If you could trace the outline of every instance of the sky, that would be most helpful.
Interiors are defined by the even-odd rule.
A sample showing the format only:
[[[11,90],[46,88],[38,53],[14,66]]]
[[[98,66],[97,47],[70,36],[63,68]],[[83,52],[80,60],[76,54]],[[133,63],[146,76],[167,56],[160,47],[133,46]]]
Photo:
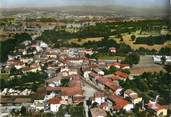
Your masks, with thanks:
[[[98,6],[109,5],[118,5],[129,6],[133,7],[144,8],[153,7],[162,8],[166,7],[169,2],[169,0],[0,0],[0,7],[3,8],[14,8],[27,7],[25,8],[32,7],[49,7],[62,6],[79,5],[94,5]]]

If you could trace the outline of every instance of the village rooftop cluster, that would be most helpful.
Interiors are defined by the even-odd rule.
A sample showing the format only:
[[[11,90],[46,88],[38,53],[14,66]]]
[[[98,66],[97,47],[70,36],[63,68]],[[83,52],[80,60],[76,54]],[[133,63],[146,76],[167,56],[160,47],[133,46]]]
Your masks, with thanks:
[[[85,55],[91,55],[97,52],[91,49],[79,48],[50,48],[47,44],[43,42],[38,40],[34,41],[25,41],[20,44],[26,48],[19,48],[13,53],[18,53],[15,55],[10,55],[6,63],[1,65],[1,72],[5,73],[10,72],[10,69],[14,68],[23,72],[16,75],[21,78],[23,74],[32,73],[43,72],[47,74],[47,78],[44,82],[44,95],[42,99],[33,100],[30,95],[34,94],[35,92],[29,89],[18,90],[10,88],[11,89],[6,88],[0,92],[1,97],[1,104],[7,108],[3,114],[9,113],[12,109],[8,104],[14,104],[15,109],[25,105],[29,111],[34,112],[50,112],[54,113],[59,111],[62,105],[83,105],[85,110],[85,115],[88,117],[89,111],[93,117],[106,117],[108,111],[111,115],[119,111],[131,112],[135,107],[136,109],[136,104],[141,103],[142,107],[140,111],[145,111],[151,109],[155,111],[157,116],[161,115],[166,116],[167,114],[167,109],[164,105],[159,105],[157,101],[158,101],[159,96],[154,97],[154,100],[149,100],[149,103],[144,103],[143,98],[139,96],[139,94],[132,89],[123,89],[119,83],[119,79],[124,81],[128,79],[130,80],[135,77],[123,72],[122,70],[129,70],[131,65],[119,63],[119,60],[114,62],[98,60],[94,59],[86,58]],[[104,69],[108,70],[111,66],[117,68],[117,71],[109,75],[105,75]],[[90,96],[85,92],[89,92],[89,89],[85,90],[88,85],[96,91]],[[109,49],[109,52],[115,53],[117,50],[117,48],[113,47]],[[72,116],[66,112],[65,117]],[[157,61],[157,57],[153,56],[154,60]],[[13,98],[4,98],[8,96]]]

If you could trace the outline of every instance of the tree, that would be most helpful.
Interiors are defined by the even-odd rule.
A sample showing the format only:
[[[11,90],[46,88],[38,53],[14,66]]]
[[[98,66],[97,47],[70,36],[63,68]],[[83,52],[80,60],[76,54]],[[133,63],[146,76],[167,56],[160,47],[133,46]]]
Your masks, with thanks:
[[[127,56],[126,57],[124,63],[130,64],[132,66],[134,64],[138,64],[140,59],[140,56],[136,53],[131,53]]]
[[[120,41],[121,42],[123,42],[123,38],[121,36]]]
[[[83,40],[80,38],[78,38],[78,42],[81,42]]]
[[[164,47],[166,48],[161,48],[159,52],[159,54],[164,55],[166,55],[171,56],[171,48]]]
[[[164,56],[163,56],[159,59],[161,59],[161,63],[164,65],[166,61],[166,57]]]
[[[136,37],[135,35],[131,35],[132,42],[133,41],[135,41]]]
[[[99,104],[96,102],[95,101],[92,105],[92,108],[98,107]]]
[[[26,107],[24,106],[22,106],[20,111],[21,115],[26,115]]]
[[[69,79],[65,78],[66,79],[62,79],[61,82],[61,86],[66,86],[64,87],[68,86]]]
[[[165,65],[165,67],[164,67],[167,72],[170,73],[171,73],[171,65]]]
[[[14,116],[16,115],[16,112],[14,108],[11,110],[11,115]]]
[[[130,74],[130,71],[128,69],[125,69],[121,71],[125,73],[127,74]]]
[[[105,74],[111,74],[117,71],[118,69],[115,67],[111,66],[109,69],[109,70],[104,69]]]

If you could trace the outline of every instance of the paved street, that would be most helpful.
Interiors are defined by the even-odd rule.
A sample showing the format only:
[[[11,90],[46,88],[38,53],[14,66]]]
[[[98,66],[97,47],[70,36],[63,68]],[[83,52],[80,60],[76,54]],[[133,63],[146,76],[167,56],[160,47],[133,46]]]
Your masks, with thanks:
[[[97,93],[97,90],[96,89],[91,87],[91,86],[84,82],[83,85],[84,85],[83,88],[85,97],[85,101],[86,100],[93,96],[96,91]]]
[[[84,110],[85,108],[86,117],[90,117],[88,115],[88,107],[86,103],[86,99],[87,101],[90,97],[94,96],[94,93],[98,91],[97,90],[89,85],[88,83],[82,80],[82,83],[83,87],[82,87],[84,91],[85,100],[84,101]]]

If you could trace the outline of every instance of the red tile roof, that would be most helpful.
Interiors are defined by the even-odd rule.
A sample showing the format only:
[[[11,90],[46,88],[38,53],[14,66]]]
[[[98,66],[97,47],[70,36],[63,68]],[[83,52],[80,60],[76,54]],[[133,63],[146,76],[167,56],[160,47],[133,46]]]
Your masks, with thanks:
[[[61,95],[64,96],[70,96],[79,95],[83,95],[83,89],[82,91],[80,87],[64,87],[66,88],[62,88],[61,91]]]
[[[114,109],[118,110],[121,109],[128,104],[128,101],[127,101],[123,99],[118,101],[117,101],[115,106],[114,104]]]
[[[49,104],[60,104],[61,99],[59,97],[55,97],[49,100],[48,101]]]
[[[114,74],[117,76],[121,77],[122,78],[128,78],[128,74],[125,73],[120,71],[116,71]]]
[[[122,78],[118,77],[114,76],[115,77],[111,77],[112,82],[113,81],[120,80]]]
[[[97,81],[106,86],[112,90],[115,91],[117,88],[118,90],[119,85],[118,87],[118,84],[115,83],[110,79],[102,77],[101,77],[97,79]]]
[[[128,101],[119,96],[114,95],[111,95],[107,97],[114,102],[115,102],[115,103],[114,107],[113,105],[114,109],[119,110],[121,109],[128,104]]]
[[[60,91],[62,87],[53,87],[47,86],[46,89],[46,91]]]

